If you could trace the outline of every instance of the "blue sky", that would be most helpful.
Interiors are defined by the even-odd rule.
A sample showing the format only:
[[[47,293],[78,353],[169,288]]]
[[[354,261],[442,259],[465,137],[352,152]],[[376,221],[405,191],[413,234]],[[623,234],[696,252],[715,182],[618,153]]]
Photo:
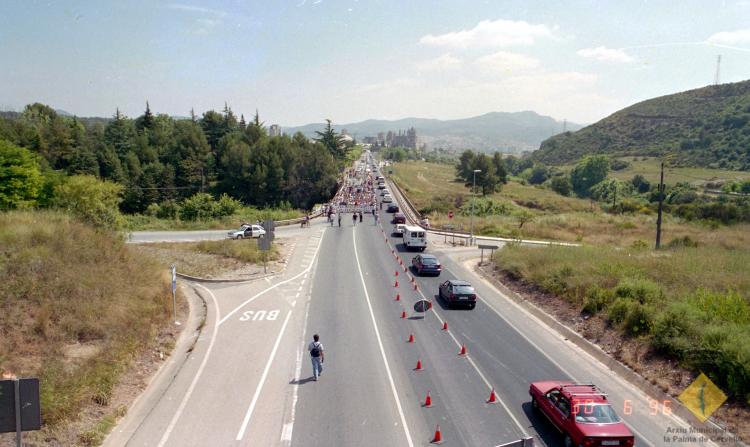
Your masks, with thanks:
[[[330,118],[339,124],[371,118],[392,119],[412,116],[447,119],[466,117],[494,111],[532,111],[571,121],[591,123],[627,105],[652,97],[712,84],[718,54],[722,55],[721,82],[750,79],[750,0],[704,1],[579,1],[303,0],[262,2],[241,0],[164,2],[144,0],[112,1],[56,1],[0,0],[0,61],[0,108],[19,109],[35,100],[83,116],[111,116],[117,106],[129,116],[141,115],[147,99],[155,112],[179,115],[223,108],[225,100],[235,112],[251,116],[257,108],[266,124],[298,125]]]

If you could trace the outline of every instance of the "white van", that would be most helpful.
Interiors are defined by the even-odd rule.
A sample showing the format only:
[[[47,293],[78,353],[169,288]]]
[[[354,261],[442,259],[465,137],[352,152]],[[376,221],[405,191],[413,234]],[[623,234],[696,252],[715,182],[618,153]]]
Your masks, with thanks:
[[[406,225],[403,230],[403,243],[407,250],[415,249],[423,252],[427,245],[426,240],[426,232],[423,228],[416,226]]]

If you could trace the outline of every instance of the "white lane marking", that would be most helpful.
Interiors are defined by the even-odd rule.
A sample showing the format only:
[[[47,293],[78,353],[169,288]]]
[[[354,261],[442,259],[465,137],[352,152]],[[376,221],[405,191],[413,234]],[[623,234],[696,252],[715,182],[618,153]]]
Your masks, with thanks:
[[[399,398],[394,381],[385,352],[374,314],[364,278],[358,254],[356,243],[356,233],[352,231],[353,237],[354,251],[356,262],[366,299],[371,318],[378,343],[383,361],[388,377],[391,389],[399,414],[404,430],[408,445],[412,447],[414,446],[405,418],[404,413]]]
[[[496,396],[498,400],[507,413],[519,428],[524,436],[529,436],[524,427],[510,410],[510,409],[501,397],[499,397],[496,391]],[[495,389],[476,364],[471,356],[468,355],[464,358],[470,363],[489,390]],[[444,320],[440,316],[433,305],[430,309],[435,317],[436,317],[442,326],[444,324]],[[461,344],[454,335],[452,331],[448,328],[447,332],[458,348],[461,348]],[[423,299],[428,300],[421,289],[416,290]]]
[[[298,291],[295,295],[295,299],[299,297],[300,293],[300,291]]]
[[[314,259],[307,268],[298,274],[286,280],[280,282],[258,293],[241,304],[234,309],[225,316],[219,321],[219,325],[223,324],[229,318],[243,307],[256,299],[267,292],[296,279],[303,275],[308,273],[314,264],[316,259]],[[321,245],[322,239],[321,239],[316,249],[315,258],[316,258],[319,251]]]
[[[305,313],[302,333],[300,342],[298,346],[295,368],[294,381],[299,382],[301,375],[302,364],[304,353],[304,348],[306,340],[306,333],[307,329],[310,305],[311,300],[307,300],[305,308]],[[280,440],[290,445],[291,443],[296,413],[296,406],[298,399],[299,386],[293,387],[292,398],[291,411],[288,423],[284,424]]]
[[[533,341],[523,333],[508,319],[503,316],[494,306],[477,294],[477,298],[493,311],[498,317],[504,321],[540,353],[565,374],[572,380],[577,382],[584,383],[578,379],[565,368],[550,356],[540,347]],[[527,312],[523,309],[513,300],[509,298],[504,299],[509,302],[521,312],[535,319],[538,323],[544,327],[549,327],[535,316]],[[628,424],[629,428],[638,436],[643,440],[646,445],[653,447],[653,444],[643,435],[630,424]],[[490,283],[483,281],[496,290],[499,295],[503,296],[502,292],[498,290]],[[458,277],[452,271],[453,277]],[[595,362],[599,361],[590,356]],[[586,353],[582,349],[581,352]],[[451,270],[446,268],[446,270]]]
[[[215,296],[209,289],[199,284],[195,284],[195,285],[204,289],[208,292],[211,297],[215,307],[215,320],[211,338],[209,345],[202,361],[194,377],[177,410],[174,414],[161,439],[157,447],[163,447],[168,440],[190,397],[207,363],[215,341],[218,330],[219,324],[218,316],[219,312],[219,307]]]
[[[289,310],[272,350],[268,361],[264,370],[249,407],[247,411],[240,429],[235,440],[241,441],[244,435],[261,392],[271,366],[288,323],[293,311]]]

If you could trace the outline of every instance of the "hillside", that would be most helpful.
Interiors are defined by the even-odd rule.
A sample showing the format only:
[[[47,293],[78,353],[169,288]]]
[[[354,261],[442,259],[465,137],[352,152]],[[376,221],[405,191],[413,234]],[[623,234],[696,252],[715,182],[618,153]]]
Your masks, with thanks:
[[[674,163],[680,165],[742,170],[750,170],[750,80],[736,83],[711,86],[656,98],[641,102],[619,111],[600,121],[575,132],[568,132],[548,138],[533,155],[533,159],[550,164],[561,164],[573,162],[588,154],[596,154],[646,156],[670,156]]]
[[[83,438],[75,439],[77,430],[87,430],[86,424],[77,423],[85,414],[111,415],[115,409],[108,407],[114,387],[134,358],[154,348],[168,353],[169,346],[157,346],[157,336],[170,330],[171,293],[169,278],[165,265],[131,250],[117,235],[99,231],[60,213],[35,211],[0,213],[0,294],[0,375],[13,374],[23,377],[39,377],[41,382],[42,417],[45,425],[42,431],[27,435],[27,443],[50,445],[81,445]]]
[[[405,130],[411,127],[415,127],[420,144],[425,142],[430,148],[437,147],[448,148],[460,150],[469,148],[482,151],[499,150],[518,153],[538,148],[542,140],[563,130],[563,123],[530,111],[512,113],[500,112],[493,112],[470,118],[451,120],[408,118],[397,120],[368,120],[360,122],[334,125],[339,130],[346,129],[349,133],[359,139],[368,136],[377,136],[378,132]],[[321,122],[297,127],[284,127],[282,131],[291,134],[299,131],[310,137],[315,137],[315,131],[321,130],[324,126]],[[572,123],[567,123],[567,129],[579,130],[582,126]]]

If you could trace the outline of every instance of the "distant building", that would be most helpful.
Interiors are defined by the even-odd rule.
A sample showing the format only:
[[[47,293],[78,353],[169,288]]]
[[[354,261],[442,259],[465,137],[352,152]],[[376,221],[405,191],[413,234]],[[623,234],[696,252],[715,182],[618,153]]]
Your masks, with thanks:
[[[377,137],[367,136],[365,137],[364,137],[362,141],[364,145],[365,144],[374,145],[378,143],[378,141]]]
[[[391,137],[388,146],[393,147],[404,147],[413,149],[417,149],[417,141],[416,130],[412,127],[404,133],[400,130],[395,135],[391,132],[387,133]]]
[[[278,124],[272,124],[269,128],[269,136],[273,137],[282,135],[281,128]]]
[[[378,144],[382,146],[383,145],[385,144],[385,133],[383,132],[379,132],[377,135],[377,140]]]

